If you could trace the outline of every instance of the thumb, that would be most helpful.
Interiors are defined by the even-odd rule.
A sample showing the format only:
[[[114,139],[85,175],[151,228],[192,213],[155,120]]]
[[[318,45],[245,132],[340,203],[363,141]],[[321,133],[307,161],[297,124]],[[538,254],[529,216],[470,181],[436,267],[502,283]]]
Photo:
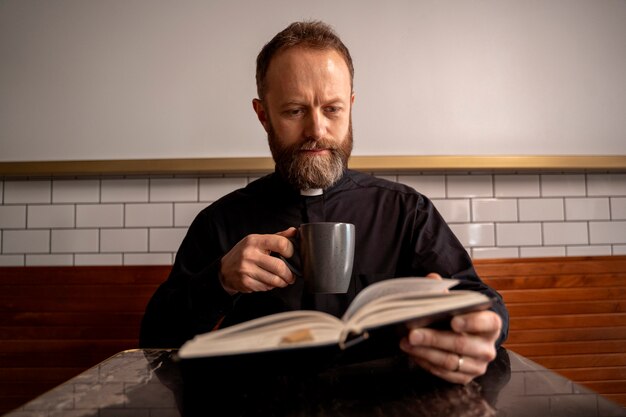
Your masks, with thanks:
[[[440,274],[432,272],[426,275],[426,278],[438,280],[442,280],[442,276]]]
[[[441,275],[433,272],[426,275],[426,278],[431,279],[437,280],[441,280],[443,279]],[[447,289],[443,292],[447,293],[450,291]]]

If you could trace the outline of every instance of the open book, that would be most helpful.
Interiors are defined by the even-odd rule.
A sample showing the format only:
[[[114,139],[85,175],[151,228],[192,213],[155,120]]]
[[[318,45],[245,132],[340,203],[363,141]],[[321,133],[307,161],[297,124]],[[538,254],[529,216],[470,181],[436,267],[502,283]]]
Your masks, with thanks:
[[[395,347],[399,342],[399,337],[409,329],[447,322],[456,314],[489,308],[491,300],[483,294],[473,291],[448,291],[459,281],[448,279],[438,280],[422,278],[396,278],[378,282],[367,287],[357,295],[341,319],[320,311],[292,311],[270,315],[198,336],[184,344],[177,354],[181,360],[192,359],[252,354],[279,351],[283,354],[305,349],[331,347],[342,351],[376,336],[386,329],[386,336]]]

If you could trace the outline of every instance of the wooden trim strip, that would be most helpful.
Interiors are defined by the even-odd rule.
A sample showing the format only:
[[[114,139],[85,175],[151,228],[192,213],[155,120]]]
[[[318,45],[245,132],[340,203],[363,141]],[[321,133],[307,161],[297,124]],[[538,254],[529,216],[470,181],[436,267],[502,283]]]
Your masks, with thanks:
[[[264,173],[273,170],[274,164],[270,157],[244,157],[242,158],[210,158],[162,159],[55,161],[0,162],[0,178],[26,177],[95,176],[130,175],[207,175]],[[575,171],[626,171],[626,155],[598,155],[596,156],[353,156],[350,161],[350,168],[372,172],[450,171]]]

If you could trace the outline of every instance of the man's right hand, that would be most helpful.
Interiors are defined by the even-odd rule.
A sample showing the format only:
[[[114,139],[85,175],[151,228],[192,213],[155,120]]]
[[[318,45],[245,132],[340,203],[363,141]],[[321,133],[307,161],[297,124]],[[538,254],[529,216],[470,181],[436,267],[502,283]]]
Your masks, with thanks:
[[[296,279],[283,260],[270,255],[271,251],[277,253],[288,259],[294,254],[294,247],[288,238],[297,236],[297,228],[292,227],[284,231],[272,235],[268,234],[261,235],[257,234],[249,235],[236,244],[221,260],[220,281],[224,289],[231,295],[238,292],[245,293],[270,290],[274,288],[281,288],[293,283]]]

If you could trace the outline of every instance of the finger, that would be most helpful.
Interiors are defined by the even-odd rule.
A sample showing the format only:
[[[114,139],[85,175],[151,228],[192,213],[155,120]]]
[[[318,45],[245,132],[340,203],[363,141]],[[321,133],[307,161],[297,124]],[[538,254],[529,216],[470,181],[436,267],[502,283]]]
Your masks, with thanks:
[[[244,263],[238,275],[239,279],[235,280],[233,284],[237,290],[242,292],[261,291],[266,291],[278,287],[280,288],[285,287],[289,284],[282,278],[273,273],[269,272],[261,267],[255,262],[249,261]]]
[[[261,272],[254,275],[247,275],[242,277],[240,286],[242,286],[241,292],[248,292],[267,291],[277,287],[282,287],[287,285],[282,280],[269,276],[263,277],[264,273]],[[275,279],[275,285],[271,283],[269,285],[268,283]]]
[[[502,321],[499,315],[492,311],[479,311],[481,312],[476,312],[459,315],[453,318],[451,322],[451,326],[454,331],[459,333],[464,332],[478,335],[482,335],[487,338],[491,338],[495,341],[500,333],[502,325]]]
[[[440,274],[432,272],[426,275],[426,278],[440,280],[442,279],[442,276]]]
[[[442,372],[457,373],[462,373],[474,376],[481,375],[486,372],[488,362],[487,361],[463,355],[431,348],[410,346],[406,343],[401,345],[402,350],[409,354],[413,359],[423,361],[428,363],[430,367],[437,368]],[[462,362],[458,359],[462,357]]]
[[[267,286],[261,282],[253,279],[249,277],[244,277],[239,284],[240,285],[239,292],[243,293],[262,292],[267,291],[273,289]]]
[[[402,350],[406,352],[411,360],[419,366],[431,373],[450,382],[462,384],[468,383],[475,378],[485,373],[487,369],[488,362],[469,357],[463,356],[461,361],[461,356],[448,352],[443,352],[431,348],[411,347],[405,337],[400,346]]]
[[[291,237],[295,237],[297,234],[297,228],[294,227],[290,227],[287,229],[276,233],[277,235],[289,238]]]
[[[284,287],[293,282],[295,278],[283,260],[257,250],[251,249],[247,251],[240,272],[243,277],[248,277],[261,283],[271,288],[280,287]]]
[[[266,254],[272,252],[278,253],[286,258],[292,257],[294,253],[294,247],[287,237],[279,234],[271,234],[269,235],[256,235],[251,237],[251,244]]]
[[[259,275],[262,281],[270,285],[283,287],[283,285],[274,285],[274,276],[286,283],[284,284],[291,284],[296,280],[294,275],[287,265],[284,260],[267,254],[261,254],[256,261],[258,267],[270,275],[262,274]],[[267,279],[263,279],[264,276]]]
[[[444,331],[424,328],[412,329],[408,336],[408,340],[411,345],[415,347],[428,347],[460,355],[473,357],[488,360],[492,360],[495,356],[495,347],[493,341],[482,337],[465,333],[457,333],[450,331]]]

